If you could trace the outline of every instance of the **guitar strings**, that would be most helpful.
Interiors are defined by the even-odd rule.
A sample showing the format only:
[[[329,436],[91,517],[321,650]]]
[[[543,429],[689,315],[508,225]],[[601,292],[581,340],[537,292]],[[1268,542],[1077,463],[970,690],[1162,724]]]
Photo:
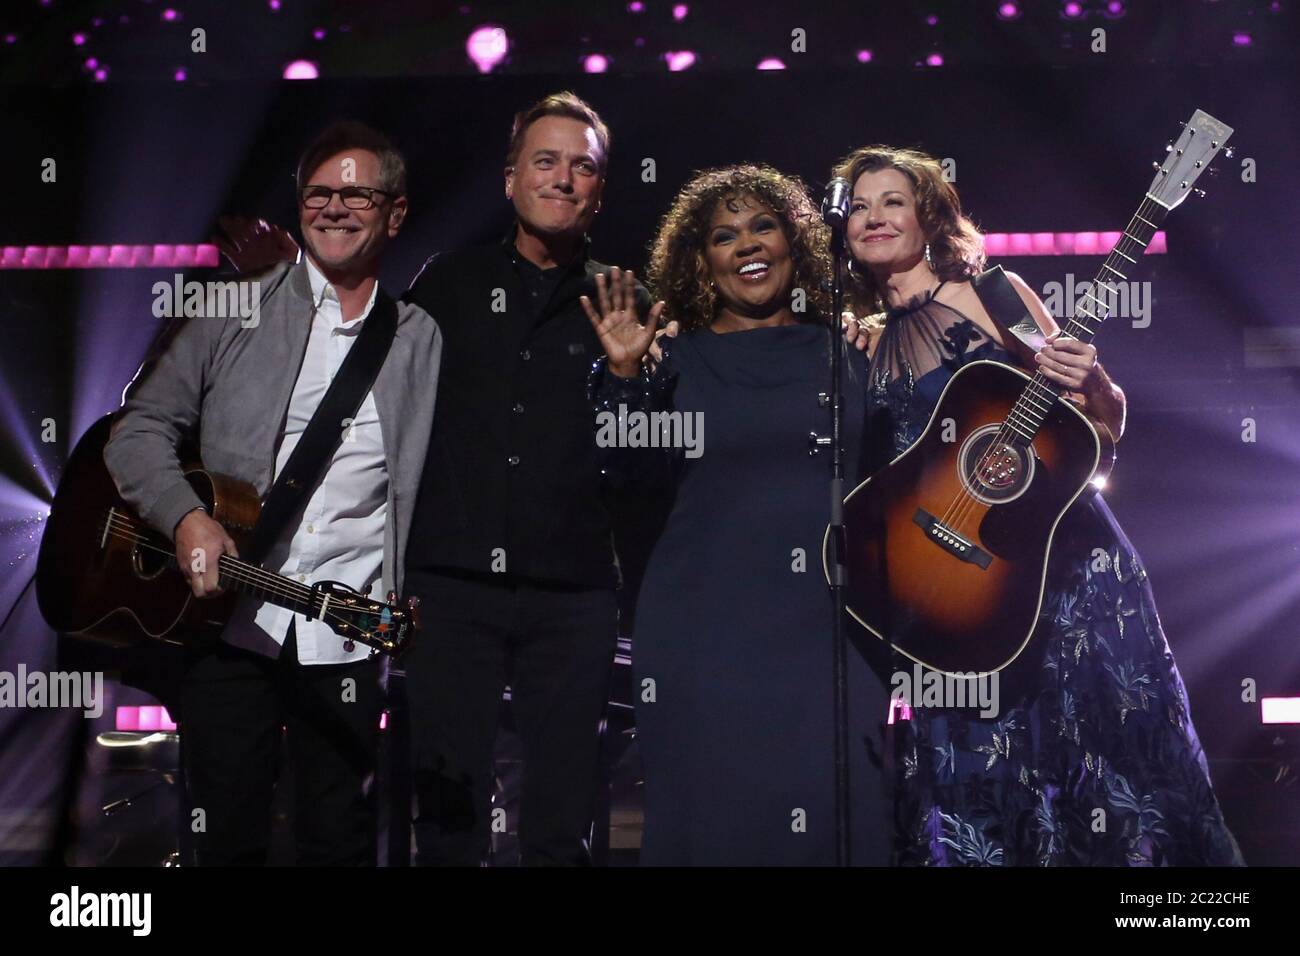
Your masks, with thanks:
[[[311,589],[293,582],[281,582],[279,577],[260,569],[254,574],[232,563],[224,570],[219,570],[219,574],[234,582],[252,584],[258,589],[266,593],[288,598],[307,604],[309,610],[314,611],[313,601],[322,595]],[[154,545],[133,530],[134,523],[120,515],[109,519],[107,530],[113,537],[173,559],[174,555],[171,551]],[[339,612],[328,610],[324,615],[316,615],[321,620],[332,619],[343,625],[368,634]],[[275,585],[270,587],[255,583],[264,580],[274,581]],[[295,593],[307,595],[298,598]],[[292,589],[283,585],[293,585]]]
[[[171,557],[171,553],[141,540],[140,536],[115,530],[110,532],[115,538],[126,541],[140,547]],[[317,614],[317,619],[324,621],[333,620],[344,626],[367,634],[371,633],[360,628],[341,613],[328,609],[324,615]],[[236,570],[232,567],[218,572],[229,581],[240,583],[252,583],[258,579]],[[261,590],[284,596],[289,592],[261,587]],[[314,610],[311,599],[307,599],[309,610]]]
[[[1058,387],[1048,379],[1039,369],[1025,388],[992,441],[974,463],[970,472],[966,474],[959,490],[945,510],[941,523],[954,532],[961,533],[960,527],[982,503],[969,490],[974,484],[977,474],[988,469],[995,450],[1010,442],[1012,428],[1010,421],[1013,414],[1025,414],[1016,410],[1027,393],[1040,398],[1049,398],[1048,412],[1059,396]],[[1107,258],[1108,263],[1116,249],[1126,254],[1136,250],[1123,248],[1128,241],[1140,246],[1138,259],[1145,251],[1159,227],[1149,223],[1143,216],[1153,214],[1153,202],[1149,196],[1145,196],[1141,204]],[[1144,242],[1132,235],[1141,231],[1136,223],[1140,219],[1152,227],[1152,235]],[[1097,331],[1071,317],[1066,326],[1073,325],[1093,333]],[[1085,312],[1100,323],[1110,316],[1108,307],[1105,314],[1097,315]],[[1093,295],[1094,302],[1101,304]],[[1047,395],[1040,394],[1045,388]]]
[[[968,490],[974,483],[976,474],[988,468],[994,450],[1009,442],[1010,436],[1008,432],[1013,430],[1009,424],[1010,412],[992,442],[977,460],[969,474],[965,478],[959,491],[947,508],[940,522],[958,534],[960,526],[981,503]],[[1151,199],[1146,196],[1113,249],[1121,249],[1127,240],[1136,243],[1144,253],[1157,227],[1152,225],[1152,235],[1144,242],[1135,238],[1129,231],[1140,232],[1135,222],[1145,213],[1152,214]],[[1040,390],[1047,389],[1049,398],[1048,411],[1059,395],[1054,386],[1039,369],[1021,394],[1032,393],[1041,397]],[[1078,323],[1072,317],[1070,323],[1086,329],[1087,325]],[[1104,321],[1109,315],[1092,316],[1100,322]],[[1021,404],[1018,398],[1016,405]],[[1107,261],[1112,257],[1108,254]]]
[[[261,569],[253,569],[250,565],[247,571],[242,568],[232,567],[232,578],[248,584],[262,579],[271,582],[270,586],[256,585],[262,590],[310,604],[310,600],[316,593],[309,588],[291,581],[283,580],[280,576],[271,574]],[[115,512],[110,525],[116,531],[123,531],[139,545],[155,552],[174,556],[171,550],[154,545],[135,529],[139,527],[130,519]]]

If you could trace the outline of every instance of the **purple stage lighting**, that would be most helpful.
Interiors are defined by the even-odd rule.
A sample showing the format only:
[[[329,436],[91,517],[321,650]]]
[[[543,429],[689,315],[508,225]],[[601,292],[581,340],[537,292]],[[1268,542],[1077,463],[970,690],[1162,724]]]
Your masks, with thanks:
[[[633,0],[629,3],[627,8],[629,12],[636,14],[643,12],[644,8],[644,3],[639,0]]]
[[[179,19],[179,15],[176,10],[169,8],[162,11],[161,17],[164,21],[171,22],[175,21]]]
[[[108,72],[107,68],[100,68],[94,71],[94,80],[97,82],[105,82],[108,76]]]
[[[868,63],[873,61],[873,52],[869,49],[861,49],[856,53],[856,58],[859,63]]]
[[[926,17],[926,21],[927,25],[932,26],[936,26],[939,21],[938,15],[931,14]]]
[[[598,53],[589,55],[583,59],[583,68],[586,73],[603,73],[607,71],[609,63],[608,59],[603,55]]]
[[[1021,16],[1022,12],[1018,4],[1013,2],[1005,2],[998,5],[997,14],[1000,19],[1009,21],[1017,19]]]
[[[687,4],[675,4],[672,9],[672,15],[675,20],[679,21],[684,19],[688,14],[689,10]]]
[[[86,35],[82,33],[76,33],[72,35],[72,42],[77,46],[83,46],[86,42]]]
[[[17,36],[11,33],[5,35],[5,40],[6,44],[15,44],[17,40]]]
[[[183,68],[177,68],[174,73],[174,80],[177,82],[183,82],[187,80],[187,71]]]
[[[268,0],[268,7],[274,12],[280,10],[281,6],[281,0]]]
[[[1243,47],[1250,47],[1253,43],[1253,39],[1250,33],[1243,31],[1238,31],[1233,34],[1232,41],[1234,46]]]
[[[786,68],[784,63],[779,59],[774,57],[770,57],[762,60],[757,64],[756,69],[765,71],[770,70],[783,70]]]
[[[1068,0],[1062,7],[1061,16],[1067,19],[1078,19],[1082,17],[1084,12],[1082,4],[1073,0]]]
[[[313,38],[319,41],[324,40],[328,32],[323,28],[317,28],[313,30]]]
[[[319,78],[319,68],[314,62],[306,60],[297,60],[289,63],[284,67],[283,78],[287,80],[312,80]]]
[[[670,71],[675,72],[686,70],[696,62],[696,54],[688,50],[683,51],[669,51],[664,54],[664,58]]]
[[[97,58],[91,57],[86,59],[83,65],[86,70],[93,70],[98,68],[99,64]]]
[[[508,48],[508,38],[504,28],[494,25],[483,25],[472,31],[466,43],[466,50],[469,57],[475,64],[481,73],[489,73],[504,59]]]
[[[944,63],[944,58],[942,54],[936,52],[928,55],[925,60],[926,65],[932,67],[941,67]]]

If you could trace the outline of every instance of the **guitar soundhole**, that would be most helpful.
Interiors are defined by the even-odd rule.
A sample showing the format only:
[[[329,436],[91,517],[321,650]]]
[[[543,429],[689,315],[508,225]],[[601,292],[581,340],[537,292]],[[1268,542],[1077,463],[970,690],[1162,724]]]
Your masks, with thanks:
[[[144,538],[136,543],[132,550],[132,568],[137,576],[147,580],[155,578],[167,568],[172,556],[165,548],[170,547],[165,539]]]
[[[963,443],[958,457],[962,483],[968,493],[984,504],[995,505],[1013,501],[1026,491],[1033,479],[1035,464],[1032,448],[1008,436],[999,424],[991,424],[976,430]]]

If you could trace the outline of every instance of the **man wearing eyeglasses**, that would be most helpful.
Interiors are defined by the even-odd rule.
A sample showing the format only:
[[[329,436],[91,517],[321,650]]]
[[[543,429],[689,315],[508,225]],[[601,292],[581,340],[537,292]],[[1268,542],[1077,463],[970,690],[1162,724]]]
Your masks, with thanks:
[[[617,571],[587,385],[592,362],[604,353],[580,302],[620,283],[632,288],[639,313],[649,313],[649,295],[632,277],[591,258],[587,234],[600,207],[609,162],[610,132],[596,110],[569,91],[545,97],[514,116],[502,183],[516,220],[502,242],[434,255],[403,298],[435,315],[448,341],[440,400],[406,552],[407,591],[423,600],[424,634],[404,661],[411,716],[415,788],[419,809],[414,825],[418,864],[479,866],[488,854],[491,826],[517,827],[524,865],[589,865],[595,801],[600,718],[607,702],[617,633]],[[506,684],[525,755],[519,820],[499,819],[492,807],[493,753]],[[295,251],[289,235],[276,227],[228,220],[222,250],[240,270]]]
[[[381,255],[401,228],[407,212],[405,162],[384,136],[356,122],[329,126],[305,152],[298,166],[299,222],[306,253],[299,263],[278,265],[256,279],[261,291],[260,322],[245,329],[240,322],[199,317],[186,322],[153,365],[140,370],[104,454],[120,492],[152,526],[174,538],[177,560],[197,598],[218,594],[218,557],[237,552],[228,534],[207,513],[182,475],[176,451],[186,437],[197,437],[205,467],[250,482],[264,496],[289,459],[345,358],[376,307],[393,308],[377,281]],[[241,598],[218,646],[191,655],[180,689],[180,717],[191,820],[200,865],[265,864],[270,840],[272,797],[284,750],[292,776],[294,834],[299,865],[373,865],[376,861],[375,763],[381,698],[379,666],[364,647],[345,642],[324,623],[252,598]],[[377,598],[403,588],[403,557],[430,433],[442,346],[440,331],[423,308],[398,302],[396,332],[377,376],[354,417],[339,423],[342,435],[315,486],[301,492],[301,504],[261,563],[298,582],[337,581]]]

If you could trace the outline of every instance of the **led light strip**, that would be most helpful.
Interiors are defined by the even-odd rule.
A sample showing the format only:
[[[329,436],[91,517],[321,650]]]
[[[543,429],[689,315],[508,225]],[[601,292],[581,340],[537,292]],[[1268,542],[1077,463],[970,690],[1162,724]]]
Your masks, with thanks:
[[[217,267],[221,263],[218,247],[212,244],[167,244],[133,245],[105,245],[39,246],[0,246],[0,269],[126,269]]]
[[[220,266],[220,254],[217,246],[210,244],[172,244],[118,245],[28,246],[0,246],[0,269],[199,268]],[[1084,256],[1107,255],[1123,235],[1121,231],[1109,232],[1080,232],[990,233],[984,236],[986,254],[992,257],[1048,256]],[[1147,254],[1166,254],[1167,250],[1165,231],[1157,231],[1147,249]]]
[[[989,257],[1047,256],[1085,256],[1108,255],[1124,234],[1120,231],[1102,232],[1072,232],[990,233],[984,235],[985,251]],[[1146,254],[1167,254],[1166,235],[1165,231],[1156,231],[1146,250]]]
[[[1261,724],[1300,724],[1300,697],[1266,697],[1261,699]]]

